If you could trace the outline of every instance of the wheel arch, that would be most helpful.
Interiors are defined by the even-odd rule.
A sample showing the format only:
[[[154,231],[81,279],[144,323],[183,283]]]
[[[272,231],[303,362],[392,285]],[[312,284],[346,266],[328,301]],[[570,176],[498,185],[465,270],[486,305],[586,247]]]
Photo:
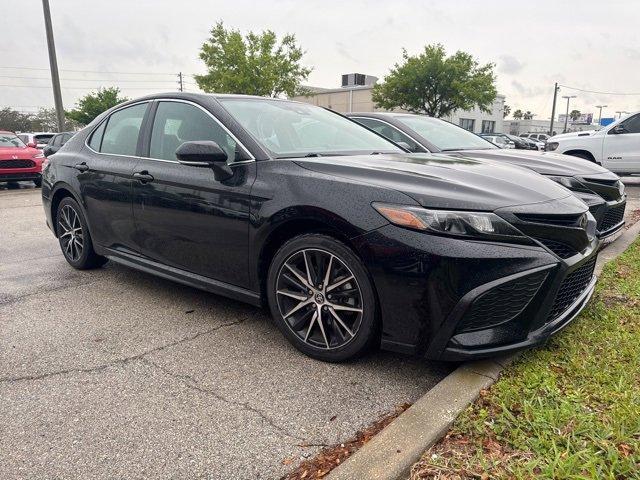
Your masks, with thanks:
[[[595,158],[595,157],[591,151],[579,148],[574,148],[566,151],[562,152],[563,154],[568,155],[574,156],[580,158],[585,158],[580,156],[582,155],[587,156],[589,160],[595,163],[598,163]]]
[[[91,230],[85,208],[81,200],[74,192],[72,187],[66,183],[61,182],[54,186],[51,198],[51,215],[53,231],[56,238],[58,237],[56,225],[57,225],[57,212],[59,204],[64,198],[69,197],[73,199],[79,204],[88,226],[91,233]]]

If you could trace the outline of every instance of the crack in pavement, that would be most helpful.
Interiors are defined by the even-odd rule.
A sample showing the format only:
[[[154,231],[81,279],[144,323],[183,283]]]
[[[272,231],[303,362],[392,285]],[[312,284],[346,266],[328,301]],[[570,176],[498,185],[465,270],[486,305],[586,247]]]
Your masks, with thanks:
[[[34,292],[24,294],[13,297],[11,297],[6,300],[0,300],[0,308],[13,304],[23,299],[45,293],[52,293],[74,288],[87,286],[94,285],[103,280],[99,279],[89,282],[83,281],[85,282],[75,283],[58,287],[54,287],[49,289],[41,289]]]
[[[299,441],[306,446],[327,446],[327,443],[308,443],[305,438],[299,436],[289,431],[285,428],[279,425],[261,410],[249,404],[248,402],[234,401],[213,390],[200,386],[200,384],[193,376],[186,374],[182,374],[173,372],[167,368],[152,361],[147,358],[141,358],[142,362],[161,371],[167,375],[175,379],[188,388],[212,397],[227,404],[239,407],[255,414],[275,430],[289,437]]]
[[[148,355],[159,352],[180,344],[192,341],[204,335],[207,335],[223,328],[241,324],[246,320],[243,319],[232,322],[225,323],[209,329],[157,347],[153,348],[132,356],[119,359],[103,364],[92,367],[80,368],[73,368],[44,373],[36,375],[29,375],[17,377],[6,377],[0,378],[0,383],[8,383],[10,384],[25,381],[31,381],[45,379],[52,377],[73,373],[92,373],[102,371],[110,367],[124,365],[134,361],[139,360]]]

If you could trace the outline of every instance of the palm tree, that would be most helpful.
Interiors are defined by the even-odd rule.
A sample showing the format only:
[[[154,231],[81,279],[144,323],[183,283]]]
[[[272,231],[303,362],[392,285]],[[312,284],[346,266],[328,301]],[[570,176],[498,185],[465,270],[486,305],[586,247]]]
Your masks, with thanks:
[[[513,113],[513,118],[517,120],[519,120],[523,118],[523,114],[522,110],[518,109]]]
[[[536,115],[531,112],[532,111],[527,111],[527,112],[523,114],[523,119],[527,120],[531,120]]]
[[[570,116],[571,120],[576,121],[580,118],[581,114],[582,113],[578,110],[573,109],[569,114],[569,118]]]
[[[504,103],[503,112],[503,118],[505,118],[509,115],[511,111],[511,107],[509,105],[505,104]]]

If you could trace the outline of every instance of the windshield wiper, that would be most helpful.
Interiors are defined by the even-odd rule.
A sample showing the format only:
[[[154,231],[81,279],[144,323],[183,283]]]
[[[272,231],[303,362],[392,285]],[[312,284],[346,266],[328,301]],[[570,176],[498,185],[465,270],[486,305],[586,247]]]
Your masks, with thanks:
[[[306,158],[311,157],[318,157],[322,156],[318,153],[309,153],[303,156]]]

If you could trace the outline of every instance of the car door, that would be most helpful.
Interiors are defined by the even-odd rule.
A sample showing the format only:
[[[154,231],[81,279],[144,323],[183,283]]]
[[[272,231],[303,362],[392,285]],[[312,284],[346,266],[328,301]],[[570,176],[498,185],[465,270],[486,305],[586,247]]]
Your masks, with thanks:
[[[140,145],[140,132],[150,102],[143,102],[118,109],[96,127],[88,138],[87,143],[76,163],[77,177],[89,224],[94,241],[105,248],[131,250],[134,246],[132,239],[133,223],[131,204],[132,184],[133,180],[132,175]]]
[[[148,258],[169,266],[238,286],[246,286],[248,282],[248,236],[251,187],[256,175],[256,165],[249,153],[212,113],[196,104],[180,100],[159,100],[154,104],[152,120],[149,125],[146,158],[138,160],[134,175],[140,178],[133,185],[133,212],[136,229],[135,239],[138,250]],[[177,161],[175,151],[184,141],[213,140],[227,153],[233,176],[226,180],[216,181],[212,168],[183,165]]]
[[[619,125],[623,130],[614,127],[608,130],[603,142],[603,165],[608,168],[616,172],[640,173],[640,114],[636,114],[623,121]]]

